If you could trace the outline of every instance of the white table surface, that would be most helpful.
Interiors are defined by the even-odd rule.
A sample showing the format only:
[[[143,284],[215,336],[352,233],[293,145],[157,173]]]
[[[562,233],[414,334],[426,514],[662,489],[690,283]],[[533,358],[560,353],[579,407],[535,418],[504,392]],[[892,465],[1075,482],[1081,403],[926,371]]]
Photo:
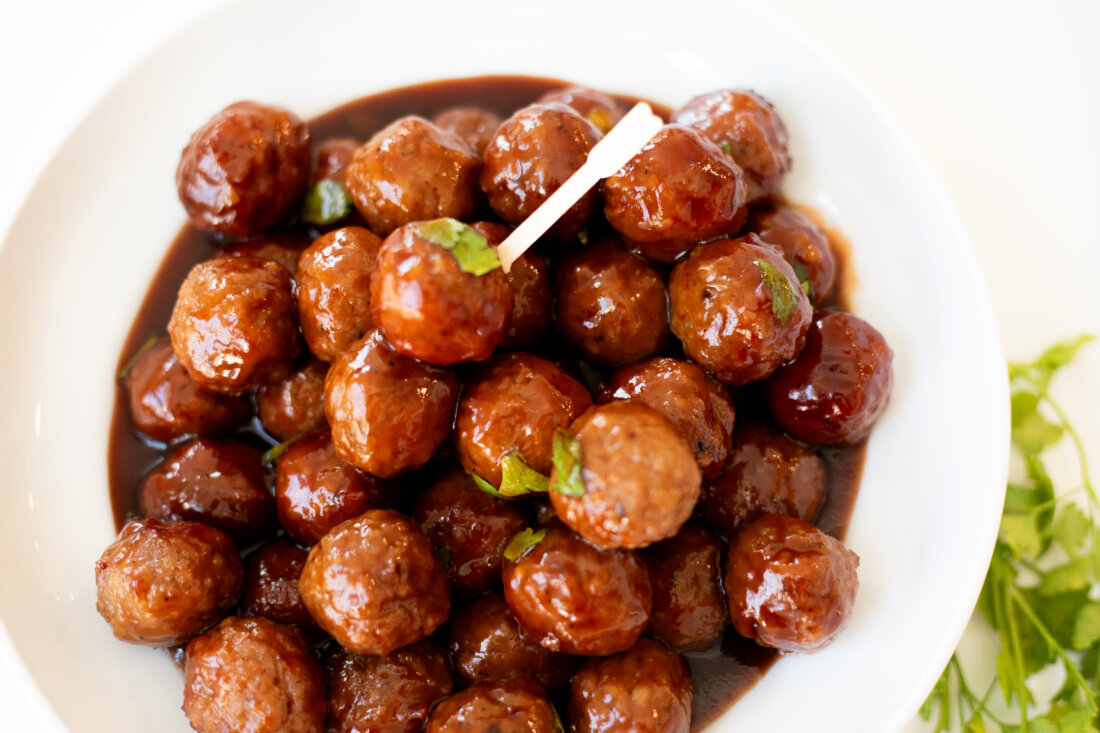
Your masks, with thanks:
[[[761,4],[800,29],[866,85],[911,136],[947,190],[969,234],[984,273],[1008,358],[1026,359],[1055,339],[1085,331],[1100,333],[1100,107],[1100,4],[1094,0],[1055,0],[1044,4],[1013,0],[926,0],[920,3],[887,3],[876,0],[759,0]],[[6,232],[22,201],[53,152],[94,102],[130,68],[179,28],[227,1],[213,0],[162,3],[137,0],[37,0],[33,2],[2,1],[0,15],[0,233]],[[1085,439],[1095,478],[1100,478],[1100,347],[1087,350],[1055,389]],[[0,707],[5,731],[57,730],[0,637]],[[977,623],[963,637],[964,660],[980,668],[989,641]],[[1066,450],[1058,455],[1052,470],[1056,481],[1075,482],[1073,457]],[[928,728],[915,721],[906,732],[917,733]],[[702,42],[727,42],[713,34]],[[929,297],[950,297],[950,293],[929,293]]]

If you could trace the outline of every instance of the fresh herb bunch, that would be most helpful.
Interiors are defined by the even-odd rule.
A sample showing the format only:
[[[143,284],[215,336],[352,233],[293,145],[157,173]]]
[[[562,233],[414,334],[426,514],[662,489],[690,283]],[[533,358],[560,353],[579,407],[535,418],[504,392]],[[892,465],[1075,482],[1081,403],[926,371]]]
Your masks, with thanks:
[[[999,647],[994,676],[984,694],[978,694],[967,682],[957,654],[953,656],[920,711],[925,721],[936,715],[935,732],[951,730],[954,721],[964,733],[983,733],[996,730],[1023,733],[1098,733],[1097,725],[1100,658],[1100,602],[1089,595],[1100,589],[1100,503],[1089,475],[1084,445],[1059,404],[1048,393],[1053,374],[1072,361],[1078,350],[1094,337],[1084,336],[1052,346],[1032,363],[1008,365],[1011,387],[1012,440],[1023,478],[1009,483],[997,542],[977,607],[998,634]],[[1041,455],[1068,435],[1079,461],[1080,485],[1057,496]],[[1039,705],[1027,685],[1028,678],[1051,663],[1063,666],[1066,680],[1047,705]],[[998,688],[1007,706],[1019,715],[1014,721],[1000,718],[986,706]]]

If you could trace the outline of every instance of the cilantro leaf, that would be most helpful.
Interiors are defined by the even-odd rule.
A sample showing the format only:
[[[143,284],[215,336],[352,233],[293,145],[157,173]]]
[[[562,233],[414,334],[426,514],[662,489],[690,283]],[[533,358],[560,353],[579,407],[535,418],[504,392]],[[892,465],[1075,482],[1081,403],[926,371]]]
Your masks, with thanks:
[[[760,271],[763,285],[769,292],[772,303],[772,311],[781,323],[786,323],[792,314],[799,306],[798,297],[787,276],[782,270],[772,263],[763,259],[753,260]]]
[[[319,181],[308,189],[303,201],[301,213],[301,218],[308,223],[323,225],[331,224],[341,220],[350,214],[352,207],[352,201],[344,186],[338,182],[327,178]]]
[[[490,246],[487,239],[471,227],[452,218],[446,217],[424,223],[417,230],[421,237],[451,252],[464,272],[480,276],[500,268],[501,264],[494,249]]]
[[[1100,641],[1100,602],[1090,602],[1080,608],[1074,626],[1072,640],[1072,648],[1080,650],[1087,649]]]
[[[553,434],[552,451],[552,463],[554,467],[553,480],[549,488],[565,495],[575,497],[584,496],[586,492],[582,472],[583,457],[579,441],[575,438],[564,428],[557,428]]]
[[[1091,578],[1092,563],[1090,558],[1080,558],[1050,569],[1043,574],[1038,587],[1039,594],[1050,595],[1089,588]]]
[[[1062,507],[1056,517],[1052,530],[1055,538],[1065,551],[1073,556],[1089,536],[1092,525],[1091,521],[1077,504],[1068,501]]]
[[[500,463],[502,474],[501,484],[499,488],[493,486],[488,481],[475,474],[471,474],[474,481],[483,491],[499,498],[516,498],[532,493],[546,493],[549,489],[549,478],[530,467],[526,462],[520,451],[513,451],[502,458]]]
[[[264,453],[261,458],[261,463],[265,468],[269,468],[275,465],[288,448],[295,442],[303,437],[307,433],[303,432],[298,434],[287,440],[273,446]]]
[[[531,548],[538,544],[546,535],[548,530],[544,529],[536,531],[526,527],[525,529],[513,536],[506,547],[503,554],[506,559],[514,562]]]
[[[1002,519],[999,536],[1000,541],[1012,549],[1016,556],[1036,556],[1042,551],[1042,538],[1037,527],[1035,514],[1021,514],[1005,515]]]
[[[812,288],[806,267],[800,262],[796,260],[790,260],[789,263],[794,271],[807,297],[812,301],[813,299]]]

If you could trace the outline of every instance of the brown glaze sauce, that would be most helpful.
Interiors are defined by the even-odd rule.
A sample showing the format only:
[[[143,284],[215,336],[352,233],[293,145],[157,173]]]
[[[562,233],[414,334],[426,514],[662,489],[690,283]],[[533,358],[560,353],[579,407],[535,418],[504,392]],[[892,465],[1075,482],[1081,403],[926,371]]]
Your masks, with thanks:
[[[410,113],[430,118],[448,107],[474,105],[483,107],[505,117],[550,90],[568,85],[567,81],[515,76],[493,76],[433,82],[379,93],[343,105],[309,122],[314,144],[335,137],[353,137],[364,141],[393,120]],[[744,695],[774,663],[780,654],[737,635],[730,626],[720,642],[705,650],[685,653],[691,668],[694,691],[693,731],[705,728]],[[150,284],[119,356],[119,372],[150,337],[164,335],[179,286],[192,266],[214,255],[223,242],[186,224],[180,231]],[[132,422],[126,393],[118,382],[110,431],[108,469],[112,505],[116,528],[138,515],[137,491],[145,475],[163,459],[169,449],[140,435]],[[828,485],[825,502],[815,523],[826,532],[843,539],[849,522],[858,491],[865,455],[865,444],[849,447],[817,447],[827,466]],[[844,306],[856,279],[846,261],[851,246],[839,232],[825,225],[819,213],[806,206],[793,204],[823,227],[838,257],[838,293],[830,305]],[[738,396],[738,419],[767,414],[751,387]],[[276,443],[254,422],[236,435],[261,447]],[[290,228],[307,242],[317,233],[304,227]],[[655,111],[668,120],[670,108],[654,103]],[[632,104],[636,98],[620,96]],[[685,90],[685,96],[698,90]]]

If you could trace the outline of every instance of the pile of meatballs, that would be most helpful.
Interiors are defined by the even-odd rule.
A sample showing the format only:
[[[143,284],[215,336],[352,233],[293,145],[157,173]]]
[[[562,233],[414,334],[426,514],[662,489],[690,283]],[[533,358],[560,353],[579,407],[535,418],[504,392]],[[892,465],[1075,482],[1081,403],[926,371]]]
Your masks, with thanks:
[[[193,134],[177,169],[178,193],[193,227],[211,233],[218,244],[181,284],[166,334],[138,354],[121,380],[135,428],[164,454],[136,488],[140,509],[96,563],[97,609],[123,642],[178,649],[185,670],[184,711],[196,732],[300,733],[367,731],[683,732],[691,728],[694,688],[682,652],[712,646],[731,623],[738,634],[780,651],[810,652],[829,644],[849,620],[857,586],[857,555],[812,524],[825,496],[827,470],[814,446],[859,444],[887,405],[892,353],[878,330],[836,306],[837,254],[814,221],[777,201],[780,182],[790,166],[787,131],[771,105],[749,90],[721,90],[694,98],[625,166],[588,193],[506,274],[492,249],[569,177],[625,111],[620,100],[593,90],[566,87],[504,118],[474,106],[397,119],[368,140],[312,139],[308,126],[287,110],[243,101],[223,109]],[[336,196],[335,219],[303,223],[302,202],[323,189]],[[267,452],[245,437],[253,427],[276,448]],[[310,230],[304,250],[280,232]]]

